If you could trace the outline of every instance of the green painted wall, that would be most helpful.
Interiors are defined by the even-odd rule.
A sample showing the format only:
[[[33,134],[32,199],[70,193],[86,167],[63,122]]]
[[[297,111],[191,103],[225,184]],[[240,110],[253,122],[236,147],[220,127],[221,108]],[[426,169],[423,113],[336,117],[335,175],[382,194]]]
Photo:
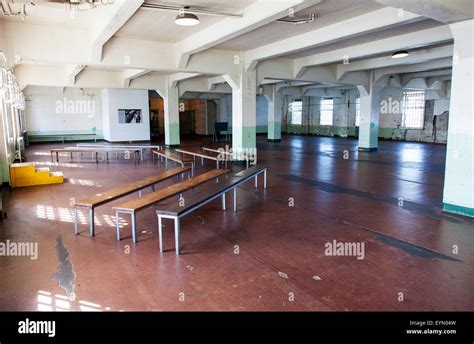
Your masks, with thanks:
[[[165,144],[168,145],[179,145],[180,143],[180,138],[179,123],[169,123],[169,127],[167,131],[166,130],[164,131],[169,133],[168,137],[165,134]]]

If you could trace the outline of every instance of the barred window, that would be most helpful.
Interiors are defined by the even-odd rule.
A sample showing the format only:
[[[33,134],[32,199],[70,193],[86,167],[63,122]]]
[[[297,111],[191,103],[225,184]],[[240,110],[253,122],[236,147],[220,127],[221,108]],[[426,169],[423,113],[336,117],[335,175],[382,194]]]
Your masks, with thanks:
[[[302,101],[300,100],[295,100],[289,104],[289,111],[291,114],[290,123],[293,125],[302,125]]]
[[[358,97],[356,98],[355,107],[356,112],[355,115],[355,126],[358,127],[359,127],[360,121],[360,97]]]
[[[333,99],[331,98],[323,98],[322,100],[321,98],[320,111],[321,115],[320,116],[320,125],[332,125],[333,123]]]
[[[419,129],[423,129],[424,125],[425,99],[425,91],[403,91],[402,110],[402,127],[405,128]]]

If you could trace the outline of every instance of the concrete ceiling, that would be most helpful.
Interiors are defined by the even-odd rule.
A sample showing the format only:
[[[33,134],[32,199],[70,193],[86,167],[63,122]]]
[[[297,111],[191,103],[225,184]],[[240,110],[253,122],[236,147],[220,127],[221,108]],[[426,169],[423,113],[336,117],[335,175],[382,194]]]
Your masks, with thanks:
[[[248,50],[286,38],[327,26],[338,22],[364,13],[368,13],[384,7],[384,6],[373,2],[372,0],[322,0],[320,3],[295,13],[295,17],[303,17],[312,13],[316,14],[318,18],[312,23],[298,25],[278,22],[273,22],[269,24],[217,46],[221,49],[242,50]]]
[[[365,43],[380,39],[392,37],[412,32],[423,30],[434,27],[441,26],[442,24],[436,21],[429,19],[425,19],[404,25],[397,26],[382,30],[378,30],[365,35],[354,37],[348,37],[347,39],[319,47],[298,52],[286,55],[287,58],[298,58],[322,53],[334,50],[348,47],[353,45]],[[388,46],[387,53],[392,53]]]
[[[189,27],[176,25],[174,21],[178,13],[170,11],[164,11],[144,8],[140,8],[120,30],[115,35],[121,37],[163,42],[175,43],[212,25],[222,20],[227,17],[202,14],[198,14],[200,22],[197,26],[193,26]],[[247,0],[231,1],[227,0],[221,1],[174,1],[172,2],[154,1],[147,0],[146,3],[153,3],[177,6],[189,6],[195,9],[202,9],[237,14],[241,14],[244,8],[255,2],[254,0]]]

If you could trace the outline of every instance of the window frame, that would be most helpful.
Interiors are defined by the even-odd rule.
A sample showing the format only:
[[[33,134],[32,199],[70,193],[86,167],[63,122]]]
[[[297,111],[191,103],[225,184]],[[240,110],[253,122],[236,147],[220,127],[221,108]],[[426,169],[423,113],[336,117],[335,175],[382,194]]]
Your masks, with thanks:
[[[301,99],[295,99],[289,103],[289,109],[291,113],[290,124],[290,125],[295,126],[302,126],[303,124],[303,100]],[[301,104],[301,106],[299,110],[299,116],[300,120],[299,123],[296,123],[292,120],[296,117],[293,116],[293,104],[297,102]]]
[[[401,108],[402,115],[401,122],[401,129],[424,130],[425,115],[426,107],[426,92],[423,90],[404,90],[402,93]],[[420,117],[420,126],[413,126],[414,119],[411,118],[409,127],[407,124],[407,116],[416,116]],[[415,99],[408,99],[412,94],[417,94],[414,97]],[[423,96],[417,99],[416,96],[421,95]],[[421,105],[417,104],[419,101]],[[422,112],[421,114],[416,112]]]
[[[329,98],[321,98],[320,103],[320,114],[319,125],[322,126],[333,126],[334,120],[334,98],[330,97],[332,98],[327,97]],[[329,111],[329,109],[323,109],[323,102],[325,101],[331,101],[331,110],[330,108],[331,114],[331,120],[330,124],[323,124],[323,112],[325,111]]]

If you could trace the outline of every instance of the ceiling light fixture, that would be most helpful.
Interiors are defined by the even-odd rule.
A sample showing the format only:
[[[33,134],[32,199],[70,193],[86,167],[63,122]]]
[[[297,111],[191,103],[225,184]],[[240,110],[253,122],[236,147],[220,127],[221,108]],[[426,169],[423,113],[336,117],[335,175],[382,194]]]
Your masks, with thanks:
[[[409,55],[408,51],[404,50],[400,51],[398,51],[393,53],[392,56],[392,58],[396,59],[399,58],[403,58],[409,56]]]
[[[199,24],[199,18],[194,14],[185,11],[189,9],[189,5],[179,10],[180,11],[175,20],[175,24],[185,26],[193,26]]]

